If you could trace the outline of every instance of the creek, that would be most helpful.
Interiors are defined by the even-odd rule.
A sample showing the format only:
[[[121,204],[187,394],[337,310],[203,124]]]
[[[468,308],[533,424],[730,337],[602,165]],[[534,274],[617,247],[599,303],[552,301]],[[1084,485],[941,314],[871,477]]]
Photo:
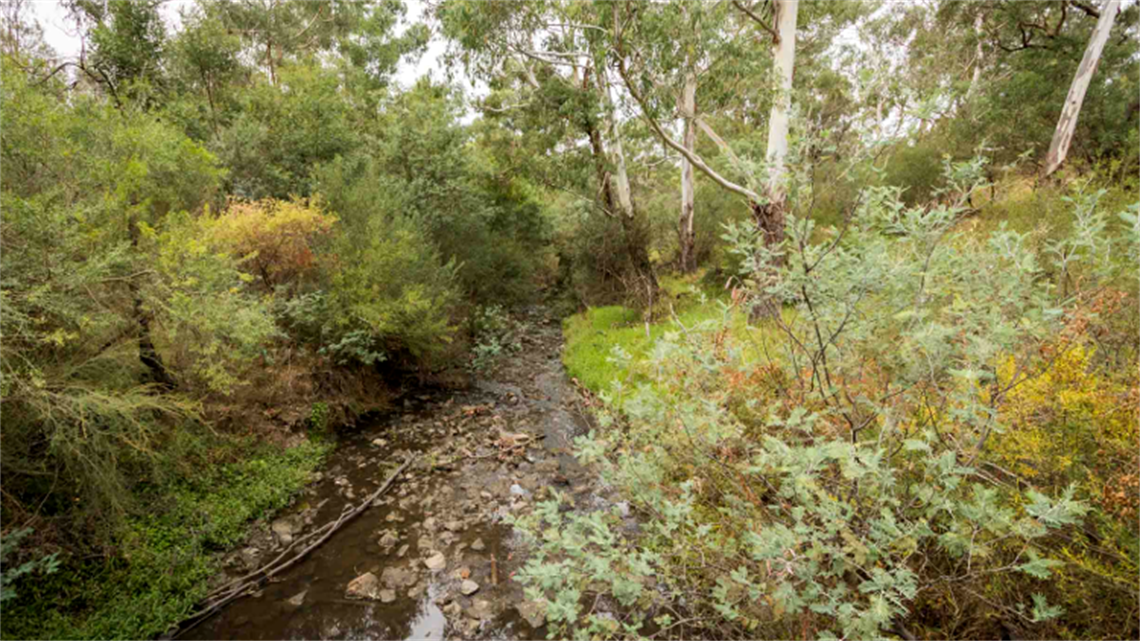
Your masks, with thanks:
[[[503,357],[491,373],[480,376],[469,388],[416,390],[405,396],[400,410],[362,423],[360,427],[342,435],[322,474],[284,511],[254,531],[244,547],[226,557],[227,578],[237,577],[273,557],[293,539],[330,520],[375,491],[395,467],[414,454],[420,458],[376,503],[294,566],[178,637],[182,639],[335,639],[546,638],[542,615],[524,600],[522,587],[510,578],[525,560],[527,543],[502,521],[505,515],[524,513],[554,490],[568,494],[581,510],[608,506],[589,474],[571,456],[572,439],[589,428],[586,413],[559,360],[562,342],[559,324],[544,308],[533,308],[523,315],[526,325],[521,350]]]

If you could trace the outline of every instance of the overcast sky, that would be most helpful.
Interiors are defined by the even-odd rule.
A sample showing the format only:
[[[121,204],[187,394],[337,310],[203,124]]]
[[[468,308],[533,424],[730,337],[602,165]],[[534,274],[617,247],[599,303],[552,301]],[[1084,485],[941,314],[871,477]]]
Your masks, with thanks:
[[[32,8],[44,31],[45,40],[61,57],[73,57],[79,55],[80,41],[73,22],[67,20],[67,12],[63,5],[55,0],[32,0]],[[396,81],[403,86],[410,86],[420,75],[431,74],[433,78],[441,79],[445,76],[441,66],[445,45],[442,39],[433,36],[424,55],[414,63],[402,63],[396,72]],[[165,0],[160,6],[160,13],[168,27],[168,33],[176,32],[181,26],[180,11],[194,5],[194,0]],[[406,18],[412,22],[419,20],[423,12],[422,0],[405,0],[408,11]]]

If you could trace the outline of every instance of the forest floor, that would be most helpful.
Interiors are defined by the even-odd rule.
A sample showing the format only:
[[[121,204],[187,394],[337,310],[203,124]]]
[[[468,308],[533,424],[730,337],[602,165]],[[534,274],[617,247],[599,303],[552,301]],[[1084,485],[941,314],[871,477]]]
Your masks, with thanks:
[[[524,331],[518,352],[502,356],[491,371],[481,373],[467,390],[423,389],[407,397],[402,408],[342,436],[321,474],[288,509],[256,527],[244,546],[228,555],[219,583],[227,582],[270,560],[297,537],[330,520],[377,489],[396,466],[414,455],[419,458],[387,493],[298,564],[274,578],[260,590],[233,603],[178,638],[220,639],[327,638],[545,638],[544,615],[526,603],[521,586],[510,578],[526,557],[527,544],[503,519],[524,514],[555,490],[568,496],[577,509],[599,509],[614,505],[571,454],[572,439],[589,428],[584,405],[562,368],[560,322],[539,306],[523,314]]]

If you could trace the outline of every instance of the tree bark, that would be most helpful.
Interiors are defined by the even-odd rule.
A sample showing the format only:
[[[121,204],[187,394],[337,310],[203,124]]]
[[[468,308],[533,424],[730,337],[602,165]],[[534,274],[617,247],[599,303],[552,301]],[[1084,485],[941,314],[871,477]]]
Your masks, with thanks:
[[[608,205],[612,212],[613,195],[617,194],[618,216],[624,232],[627,250],[637,276],[642,282],[637,288],[639,292],[643,289],[647,289],[651,298],[656,295],[658,285],[648,253],[650,238],[648,222],[637,210],[633,201],[620,129],[608,74],[603,68],[595,73],[606,104],[606,127],[611,139],[612,161],[615,171],[612,176],[606,170],[606,178],[609,183],[610,201]],[[595,155],[602,154],[603,162],[607,156],[599,135],[596,145],[592,142]]]
[[[787,196],[785,159],[787,154],[791,98],[795,52],[795,35],[799,0],[774,0],[776,29],[779,36],[773,46],[774,65],[778,84],[770,113],[768,139],[766,152],[769,174],[765,192],[767,203],[762,205],[753,202],[753,211],[758,226],[765,234],[766,244],[770,247],[784,240],[783,222]]]
[[[143,302],[140,286],[133,277],[127,280],[133,306],[133,316],[136,324],[138,349],[140,362],[147,368],[147,373],[142,382],[147,383],[153,383],[165,389],[173,389],[177,386],[176,382],[166,369],[164,363],[153,342],[149,325],[150,317],[143,308]],[[132,250],[137,251],[141,235],[138,221],[136,216],[131,216],[128,222],[129,226],[129,237]]]
[[[773,46],[774,66],[778,84],[770,115],[767,148],[767,159],[769,167],[769,178],[765,188],[766,203],[751,202],[755,223],[763,235],[766,247],[774,248],[785,240],[785,213],[787,196],[785,159],[787,154],[791,99],[793,80],[798,0],[773,0],[775,25],[778,36]],[[778,313],[778,304],[761,293],[760,303],[753,311],[752,317],[764,316],[769,317]],[[783,255],[772,258],[768,267],[774,269],[784,266]]]
[[[1044,173],[1046,177],[1055,172],[1065,160],[1073,137],[1084,98],[1101,56],[1120,6],[1120,0],[1108,0],[1100,14],[1097,24],[1091,36],[1082,60],[1071,85],[1056,128],[1046,160]]]
[[[974,28],[975,35],[977,39],[975,53],[974,67],[970,84],[967,90],[965,98],[967,103],[973,98],[976,93],[981,77],[982,70],[984,63],[983,29],[984,23],[984,13],[979,11],[975,17]]]
[[[691,273],[696,267],[694,228],[695,195],[694,168],[687,156],[681,156],[681,207],[678,228],[678,234],[681,272]],[[683,145],[691,154],[695,152],[696,130],[694,121],[696,113],[695,97],[696,87],[696,76],[691,71],[686,77],[682,98],[681,110],[684,121],[684,132]]]
[[[765,191],[771,206],[783,208],[786,198],[785,173],[785,159],[788,149],[789,116],[795,57],[795,35],[799,0],[774,0],[776,27],[779,37],[773,46],[774,65],[778,84],[770,115],[767,149],[767,158],[769,165],[769,180]]]

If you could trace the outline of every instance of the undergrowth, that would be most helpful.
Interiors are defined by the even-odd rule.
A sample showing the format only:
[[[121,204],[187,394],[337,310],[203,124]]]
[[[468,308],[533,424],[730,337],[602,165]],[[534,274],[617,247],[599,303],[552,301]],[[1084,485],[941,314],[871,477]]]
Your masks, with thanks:
[[[107,560],[67,558],[58,572],[21,583],[18,596],[3,608],[2,635],[7,638],[92,639],[148,638],[160,634],[190,614],[195,604],[207,593],[207,580],[216,572],[218,560],[214,553],[232,547],[244,538],[249,521],[269,515],[287,505],[332,448],[332,442],[307,440],[287,450],[266,445],[254,446],[240,461],[204,468],[194,475],[151,490],[141,499],[148,508],[128,520],[116,539],[123,555]]]

